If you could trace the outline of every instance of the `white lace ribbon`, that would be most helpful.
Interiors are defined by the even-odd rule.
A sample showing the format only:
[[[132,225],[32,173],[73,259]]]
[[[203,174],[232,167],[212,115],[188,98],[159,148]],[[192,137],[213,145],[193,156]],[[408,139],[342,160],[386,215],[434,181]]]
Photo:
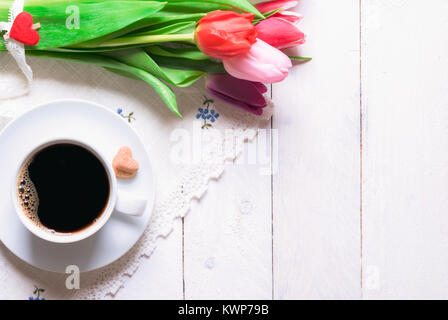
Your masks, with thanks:
[[[29,83],[31,83],[33,77],[33,73],[31,67],[27,64],[25,56],[25,49],[23,44],[9,37],[8,35],[15,19],[23,11],[24,5],[24,0],[15,0],[12,4],[9,11],[9,22],[0,22],[0,31],[6,31],[6,34],[4,36],[5,46],[9,52],[15,60],[21,70],[24,74]]]

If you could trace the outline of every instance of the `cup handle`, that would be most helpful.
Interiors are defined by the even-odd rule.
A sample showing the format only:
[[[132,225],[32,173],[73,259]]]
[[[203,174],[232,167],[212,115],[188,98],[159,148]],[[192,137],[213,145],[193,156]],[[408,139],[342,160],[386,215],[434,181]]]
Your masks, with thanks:
[[[115,210],[120,213],[126,215],[138,217],[143,215],[147,204],[147,200],[136,196],[128,192],[123,191],[119,190],[117,194],[117,201],[115,206]]]

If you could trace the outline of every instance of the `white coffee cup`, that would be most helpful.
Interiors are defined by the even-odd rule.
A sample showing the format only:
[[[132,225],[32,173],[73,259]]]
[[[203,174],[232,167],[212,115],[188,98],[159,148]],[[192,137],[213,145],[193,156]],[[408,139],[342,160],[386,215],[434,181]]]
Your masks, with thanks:
[[[107,222],[114,211],[118,213],[137,217],[142,215],[145,211],[147,200],[124,191],[118,189],[116,177],[110,161],[109,161],[96,149],[91,145],[78,139],[68,138],[57,138],[39,144],[31,150],[23,160],[19,164],[15,171],[14,180],[11,184],[11,192],[15,210],[20,220],[27,229],[39,238],[55,243],[71,243],[83,240],[91,236],[100,230]],[[68,233],[59,233],[38,225],[29,218],[20,205],[17,190],[17,183],[21,169],[25,163],[34,157],[37,153],[45,148],[57,144],[73,144],[84,148],[92,153],[101,162],[107,173],[109,181],[109,199],[101,215],[89,226],[79,231]]]

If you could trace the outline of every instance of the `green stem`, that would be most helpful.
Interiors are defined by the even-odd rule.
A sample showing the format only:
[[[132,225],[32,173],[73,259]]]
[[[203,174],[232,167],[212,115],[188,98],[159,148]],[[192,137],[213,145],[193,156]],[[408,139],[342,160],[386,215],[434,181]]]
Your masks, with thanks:
[[[313,59],[311,57],[307,57],[293,56],[289,56],[290,59],[293,60],[305,61],[309,61]]]
[[[125,46],[132,45],[143,45],[156,43],[173,42],[185,42],[194,43],[194,32],[189,34],[179,34],[157,35],[133,36],[126,36],[114,39],[104,41],[100,43],[93,42],[86,42],[71,46],[73,48],[105,48]]]

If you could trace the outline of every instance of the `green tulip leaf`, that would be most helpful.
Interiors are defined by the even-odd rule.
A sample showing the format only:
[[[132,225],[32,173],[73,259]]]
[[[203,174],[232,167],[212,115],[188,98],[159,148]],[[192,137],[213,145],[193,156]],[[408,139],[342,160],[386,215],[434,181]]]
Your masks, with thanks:
[[[93,40],[84,42],[77,46],[79,47],[83,45],[87,47],[94,47],[103,43],[108,40],[118,38],[124,36],[131,35],[134,33],[144,33],[155,29],[159,29],[164,27],[168,27],[174,24],[185,22],[193,22],[196,24],[201,18],[205,16],[205,13],[186,14],[184,13],[170,12],[162,10],[155,15],[149,18],[146,18],[139,21],[119,30]]]
[[[187,87],[206,74],[203,71],[192,68],[187,69],[175,67],[170,67],[160,66],[153,60],[151,56],[141,49],[130,49],[114,52],[106,53],[104,54],[133,67],[143,70],[168,83],[180,87]]]
[[[148,29],[147,31],[143,32],[140,31],[135,33],[132,33],[132,35],[161,35],[166,34],[187,33],[193,33],[195,29],[196,23],[195,21],[188,21],[184,22],[180,22],[171,24],[166,26],[162,26],[154,28]]]
[[[168,86],[155,76],[150,73],[116,60],[112,58],[97,54],[83,53],[65,53],[57,52],[39,51],[37,50],[28,52],[29,55],[43,58],[47,58],[65,61],[84,63],[99,66],[114,71],[119,74],[135,79],[143,80],[154,88],[171,111],[180,117],[182,117],[178,109],[175,95],[172,90]]]
[[[145,51],[150,54],[153,54],[161,56],[169,57],[182,58],[194,60],[208,60],[211,58],[205,54],[196,47],[190,47],[176,48],[160,45],[154,45],[145,47]]]
[[[114,1],[116,0],[102,1],[72,0],[71,1],[49,0],[42,1],[36,0],[29,0],[25,2],[25,10],[33,16],[33,20],[42,26],[39,30],[40,40],[39,44],[29,48],[45,50],[44,49],[67,46],[86,41],[103,36],[124,28],[142,19],[147,18],[153,15],[164,7],[165,3],[156,1]],[[3,1],[0,1],[0,21],[8,21],[8,11],[12,1]],[[0,41],[0,50],[5,50],[4,41]]]
[[[216,62],[212,60],[196,60],[177,58],[172,57],[162,56],[151,54],[151,58],[160,66],[176,69],[192,70],[196,70],[212,74],[222,74],[226,73],[222,63]]]
[[[205,12],[217,10],[234,10],[236,9],[245,12],[253,13],[256,16],[260,18],[265,18],[252,4],[245,0],[167,0],[167,8],[176,8],[181,12],[196,12],[192,10],[209,10]]]
[[[290,56],[288,57],[292,60],[301,61],[309,61],[313,59],[310,57],[306,57],[294,56]]]
[[[172,81],[176,83],[178,87],[187,87],[191,85],[202,77],[206,75],[206,73],[201,71],[193,70],[189,70],[175,69],[164,67],[160,67],[161,69],[168,78]]]

